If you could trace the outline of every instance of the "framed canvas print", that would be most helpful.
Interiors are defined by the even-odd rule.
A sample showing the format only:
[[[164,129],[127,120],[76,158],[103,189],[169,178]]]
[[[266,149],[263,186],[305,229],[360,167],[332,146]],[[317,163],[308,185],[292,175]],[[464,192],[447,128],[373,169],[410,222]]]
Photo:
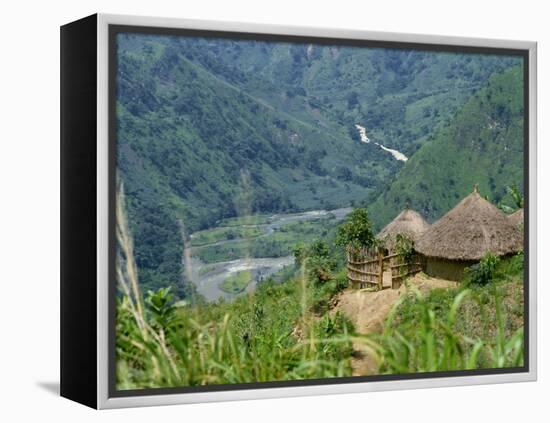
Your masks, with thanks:
[[[105,408],[536,380],[536,43],[524,42],[107,15],[96,14],[61,27],[61,395],[92,407]]]

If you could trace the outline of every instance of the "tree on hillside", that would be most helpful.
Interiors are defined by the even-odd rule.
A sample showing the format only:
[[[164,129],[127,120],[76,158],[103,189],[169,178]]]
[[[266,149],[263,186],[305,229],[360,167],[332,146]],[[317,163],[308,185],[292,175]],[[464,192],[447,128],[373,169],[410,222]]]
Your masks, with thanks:
[[[369,218],[367,208],[356,208],[347,217],[345,222],[339,226],[336,236],[336,244],[342,246],[346,246],[350,245],[357,248],[374,246],[377,242],[372,228],[372,224]]]
[[[523,196],[516,186],[512,185],[507,187],[507,190],[517,208],[520,209],[524,207],[524,200]]]

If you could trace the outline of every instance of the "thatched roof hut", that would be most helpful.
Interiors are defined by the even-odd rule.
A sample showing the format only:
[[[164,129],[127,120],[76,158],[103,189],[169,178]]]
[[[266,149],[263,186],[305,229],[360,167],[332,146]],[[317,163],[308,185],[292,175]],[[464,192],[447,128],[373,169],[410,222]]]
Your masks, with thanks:
[[[515,226],[519,226],[523,224],[524,222],[524,209],[522,208],[520,209],[519,209],[513,213],[507,216],[508,220]]]
[[[485,253],[489,251],[493,254],[500,256],[516,252],[523,248],[523,238],[521,233],[500,210],[479,195],[476,189],[456,206],[431,226],[429,230],[417,241],[416,250],[427,257],[438,257],[453,260],[471,260],[476,261],[481,259]]]
[[[502,256],[517,252],[523,249],[523,236],[518,227],[511,223],[508,217],[497,208],[479,195],[475,187],[473,192],[461,201],[450,211],[433,224],[421,237],[416,244],[415,249],[427,258],[427,274],[453,280],[462,280],[464,268],[469,266],[478,261],[488,252],[498,256]]]
[[[420,237],[430,226],[419,213],[407,207],[393,220],[382,229],[377,236],[378,239],[386,242],[386,247],[390,249],[394,246],[396,236],[399,234],[403,234],[409,236],[415,243]]]

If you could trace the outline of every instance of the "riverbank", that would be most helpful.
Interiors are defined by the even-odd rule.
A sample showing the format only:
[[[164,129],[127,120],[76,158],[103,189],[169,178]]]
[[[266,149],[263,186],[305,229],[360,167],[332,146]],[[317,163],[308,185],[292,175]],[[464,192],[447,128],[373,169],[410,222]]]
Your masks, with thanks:
[[[292,250],[295,245],[323,235],[328,229],[346,217],[352,208],[340,208],[333,210],[316,210],[299,213],[280,214],[257,216],[245,216],[221,222],[219,226],[191,234],[190,256],[186,264],[190,269],[188,273],[198,292],[208,302],[216,301],[221,298],[229,302],[240,296],[254,291],[258,282],[270,277],[281,271],[286,267],[295,264]],[[239,274],[239,272],[249,272],[251,281],[243,288],[244,282],[240,281],[238,290],[222,289],[222,284]]]

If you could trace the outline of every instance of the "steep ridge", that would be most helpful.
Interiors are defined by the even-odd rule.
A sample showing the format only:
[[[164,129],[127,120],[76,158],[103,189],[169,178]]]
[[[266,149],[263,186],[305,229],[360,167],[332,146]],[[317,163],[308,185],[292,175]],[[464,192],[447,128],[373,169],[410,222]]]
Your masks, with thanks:
[[[450,123],[438,132],[410,158],[393,181],[374,203],[369,206],[371,216],[379,228],[389,221],[408,204],[414,209],[420,211],[429,221],[433,221],[455,206],[457,202],[471,191],[474,184],[479,184],[479,190],[482,195],[486,196],[495,204],[510,201],[506,196],[506,187],[514,185],[523,191],[523,98],[522,69],[517,67],[492,77],[487,86],[473,95]]]

